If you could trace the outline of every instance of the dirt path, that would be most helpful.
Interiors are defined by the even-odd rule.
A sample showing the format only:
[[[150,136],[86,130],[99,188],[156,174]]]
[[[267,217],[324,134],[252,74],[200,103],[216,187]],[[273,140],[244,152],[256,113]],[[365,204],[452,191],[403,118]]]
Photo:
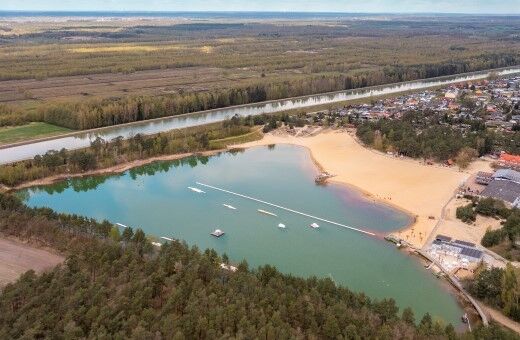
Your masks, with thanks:
[[[48,251],[32,247],[26,244],[4,238],[0,238],[0,288],[11,282],[14,282],[22,274],[31,269],[35,270],[38,273],[51,268],[63,262],[64,258]]]
[[[514,321],[504,315],[499,311],[483,304],[481,304],[489,315],[490,315],[492,320],[502,325],[519,334],[520,334],[520,323]]]

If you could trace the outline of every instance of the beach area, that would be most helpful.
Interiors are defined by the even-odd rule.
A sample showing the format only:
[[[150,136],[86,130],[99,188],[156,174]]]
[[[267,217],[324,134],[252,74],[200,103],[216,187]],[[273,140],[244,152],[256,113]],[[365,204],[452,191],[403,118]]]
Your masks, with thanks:
[[[274,133],[266,134],[263,139],[235,146],[244,148],[264,145],[281,144],[291,144],[306,147],[310,152],[318,167],[323,170],[335,176],[328,181],[349,186],[363,192],[369,200],[390,205],[407,213],[413,218],[414,222],[404,229],[393,233],[416,248],[422,248],[444,217],[444,208],[454,196],[458,187],[464,183],[474,172],[490,170],[490,162],[480,159],[472,163],[469,168],[462,171],[455,166],[450,167],[439,165],[427,165],[420,161],[392,156],[366,148],[359,143],[351,131],[341,130],[329,130],[307,136],[294,136],[282,133]]]
[[[348,186],[363,193],[368,200],[389,205],[406,213],[412,218],[413,222],[405,228],[392,233],[416,248],[422,248],[434,231],[442,233],[472,242],[478,243],[477,238],[484,234],[488,221],[476,222],[477,233],[467,233],[467,226],[453,216],[457,203],[454,197],[458,187],[464,183],[471,175],[479,171],[490,171],[491,162],[484,160],[476,160],[463,172],[455,166],[449,167],[438,164],[430,165],[418,160],[393,156],[365,147],[356,139],[353,131],[341,130],[324,130],[316,127],[309,133],[295,136],[287,133],[281,129],[264,135],[262,139],[242,144],[229,146],[228,149],[257,147],[278,144],[290,144],[304,147],[308,149],[316,165],[321,170],[334,175],[329,182]],[[62,174],[24,183],[14,188],[0,188],[5,191],[21,189],[34,186],[47,185],[70,178],[116,173],[121,173],[130,169],[158,161],[166,161],[188,157],[194,153],[186,153],[156,157],[120,164],[107,168],[72,174]],[[209,156],[225,150],[214,150],[200,153]]]

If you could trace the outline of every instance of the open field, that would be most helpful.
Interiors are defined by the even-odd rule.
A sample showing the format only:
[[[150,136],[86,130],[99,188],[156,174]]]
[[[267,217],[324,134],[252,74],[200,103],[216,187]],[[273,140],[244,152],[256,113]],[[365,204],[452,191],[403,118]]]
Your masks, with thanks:
[[[26,244],[5,239],[0,238],[0,288],[11,282],[16,281],[20,275],[31,269],[38,273],[51,268],[64,261],[63,257],[54,254],[44,250],[38,249]]]
[[[443,207],[450,199],[459,185],[470,175],[466,172],[462,172],[455,168],[450,168],[442,166],[426,165],[419,161],[391,157],[381,153],[373,151],[362,146],[347,132],[330,131],[309,137],[296,137],[283,135],[269,134],[259,141],[244,144],[239,146],[246,147],[274,144],[293,144],[307,147],[315,160],[324,170],[337,176],[331,181],[355,187],[365,193],[368,199],[394,206],[409,213],[415,219],[415,223],[406,229],[399,232],[400,237],[418,248],[422,247],[438,221],[441,217]],[[487,168],[489,164],[478,160],[468,171],[472,172]]]
[[[92,98],[110,98],[131,95],[160,95],[184,92],[202,92],[226,88],[239,88],[260,84],[277,84],[266,97],[271,99],[421,78],[520,64],[520,41],[514,37],[520,26],[520,19],[493,17],[488,21],[472,17],[427,17],[421,19],[405,17],[372,17],[359,20],[338,17],[324,20],[229,20],[218,19],[184,21],[177,19],[129,20],[98,21],[94,20],[58,20],[47,18],[36,20],[0,20],[0,80],[0,103],[16,104],[24,109],[35,109],[44,101],[81,101]],[[359,77],[352,82],[338,77]],[[307,89],[303,89],[311,79],[314,83]],[[287,93],[287,84],[291,84],[291,93]]]
[[[60,127],[45,123],[41,122],[34,122],[22,126],[6,127],[0,128],[0,145],[5,144],[13,143],[25,140],[38,138],[49,137],[73,131],[66,128]]]
[[[149,95],[153,96],[184,92],[201,92],[210,90],[245,86],[259,79],[258,73],[245,69],[230,71],[221,68],[203,67],[188,67],[171,69],[142,71],[133,73],[101,74],[86,75],[82,76],[56,77],[39,80],[12,80],[0,82],[0,103],[16,104],[26,108],[36,108],[38,103],[52,101],[83,101],[92,98],[99,98],[122,97],[128,95]],[[297,76],[297,72],[280,72],[275,76],[269,77],[268,80],[279,81],[286,76]]]

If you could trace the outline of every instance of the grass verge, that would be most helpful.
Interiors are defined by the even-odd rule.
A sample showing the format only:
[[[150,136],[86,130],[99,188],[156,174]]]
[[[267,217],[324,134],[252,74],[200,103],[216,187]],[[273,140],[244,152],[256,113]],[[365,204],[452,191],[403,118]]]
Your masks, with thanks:
[[[48,137],[66,133],[73,131],[66,128],[53,125],[41,122],[33,122],[22,126],[4,127],[0,128],[0,145],[7,144],[38,138]]]

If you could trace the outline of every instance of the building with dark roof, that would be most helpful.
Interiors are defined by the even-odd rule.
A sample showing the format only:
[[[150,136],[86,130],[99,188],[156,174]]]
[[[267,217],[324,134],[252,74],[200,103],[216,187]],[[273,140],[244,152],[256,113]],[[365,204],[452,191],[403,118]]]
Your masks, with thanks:
[[[504,180],[511,181],[516,183],[520,183],[520,172],[514,170],[508,169],[499,169],[492,175],[493,179],[498,180]]]
[[[479,259],[482,257],[483,253],[483,252],[477,249],[473,248],[471,248],[463,247],[461,250],[460,255],[474,259]]]
[[[520,197],[520,184],[513,181],[507,180],[503,180],[495,179],[489,183],[483,191],[482,190],[481,196],[494,198],[503,200],[512,204]]]
[[[455,240],[454,243],[459,244],[463,246],[470,247],[474,247],[477,246],[473,243],[465,241],[459,240]]]
[[[477,174],[476,178],[476,182],[479,184],[484,185],[488,185],[493,179],[493,175],[492,173],[479,171]]]
[[[437,238],[443,235],[437,235],[436,239],[432,242],[432,247],[438,250],[452,252],[458,254],[459,258],[465,259],[470,262],[478,262],[483,256],[483,252],[475,248],[475,244],[469,242],[458,240],[452,242],[450,241],[444,241]],[[452,240],[448,236],[447,239]]]

